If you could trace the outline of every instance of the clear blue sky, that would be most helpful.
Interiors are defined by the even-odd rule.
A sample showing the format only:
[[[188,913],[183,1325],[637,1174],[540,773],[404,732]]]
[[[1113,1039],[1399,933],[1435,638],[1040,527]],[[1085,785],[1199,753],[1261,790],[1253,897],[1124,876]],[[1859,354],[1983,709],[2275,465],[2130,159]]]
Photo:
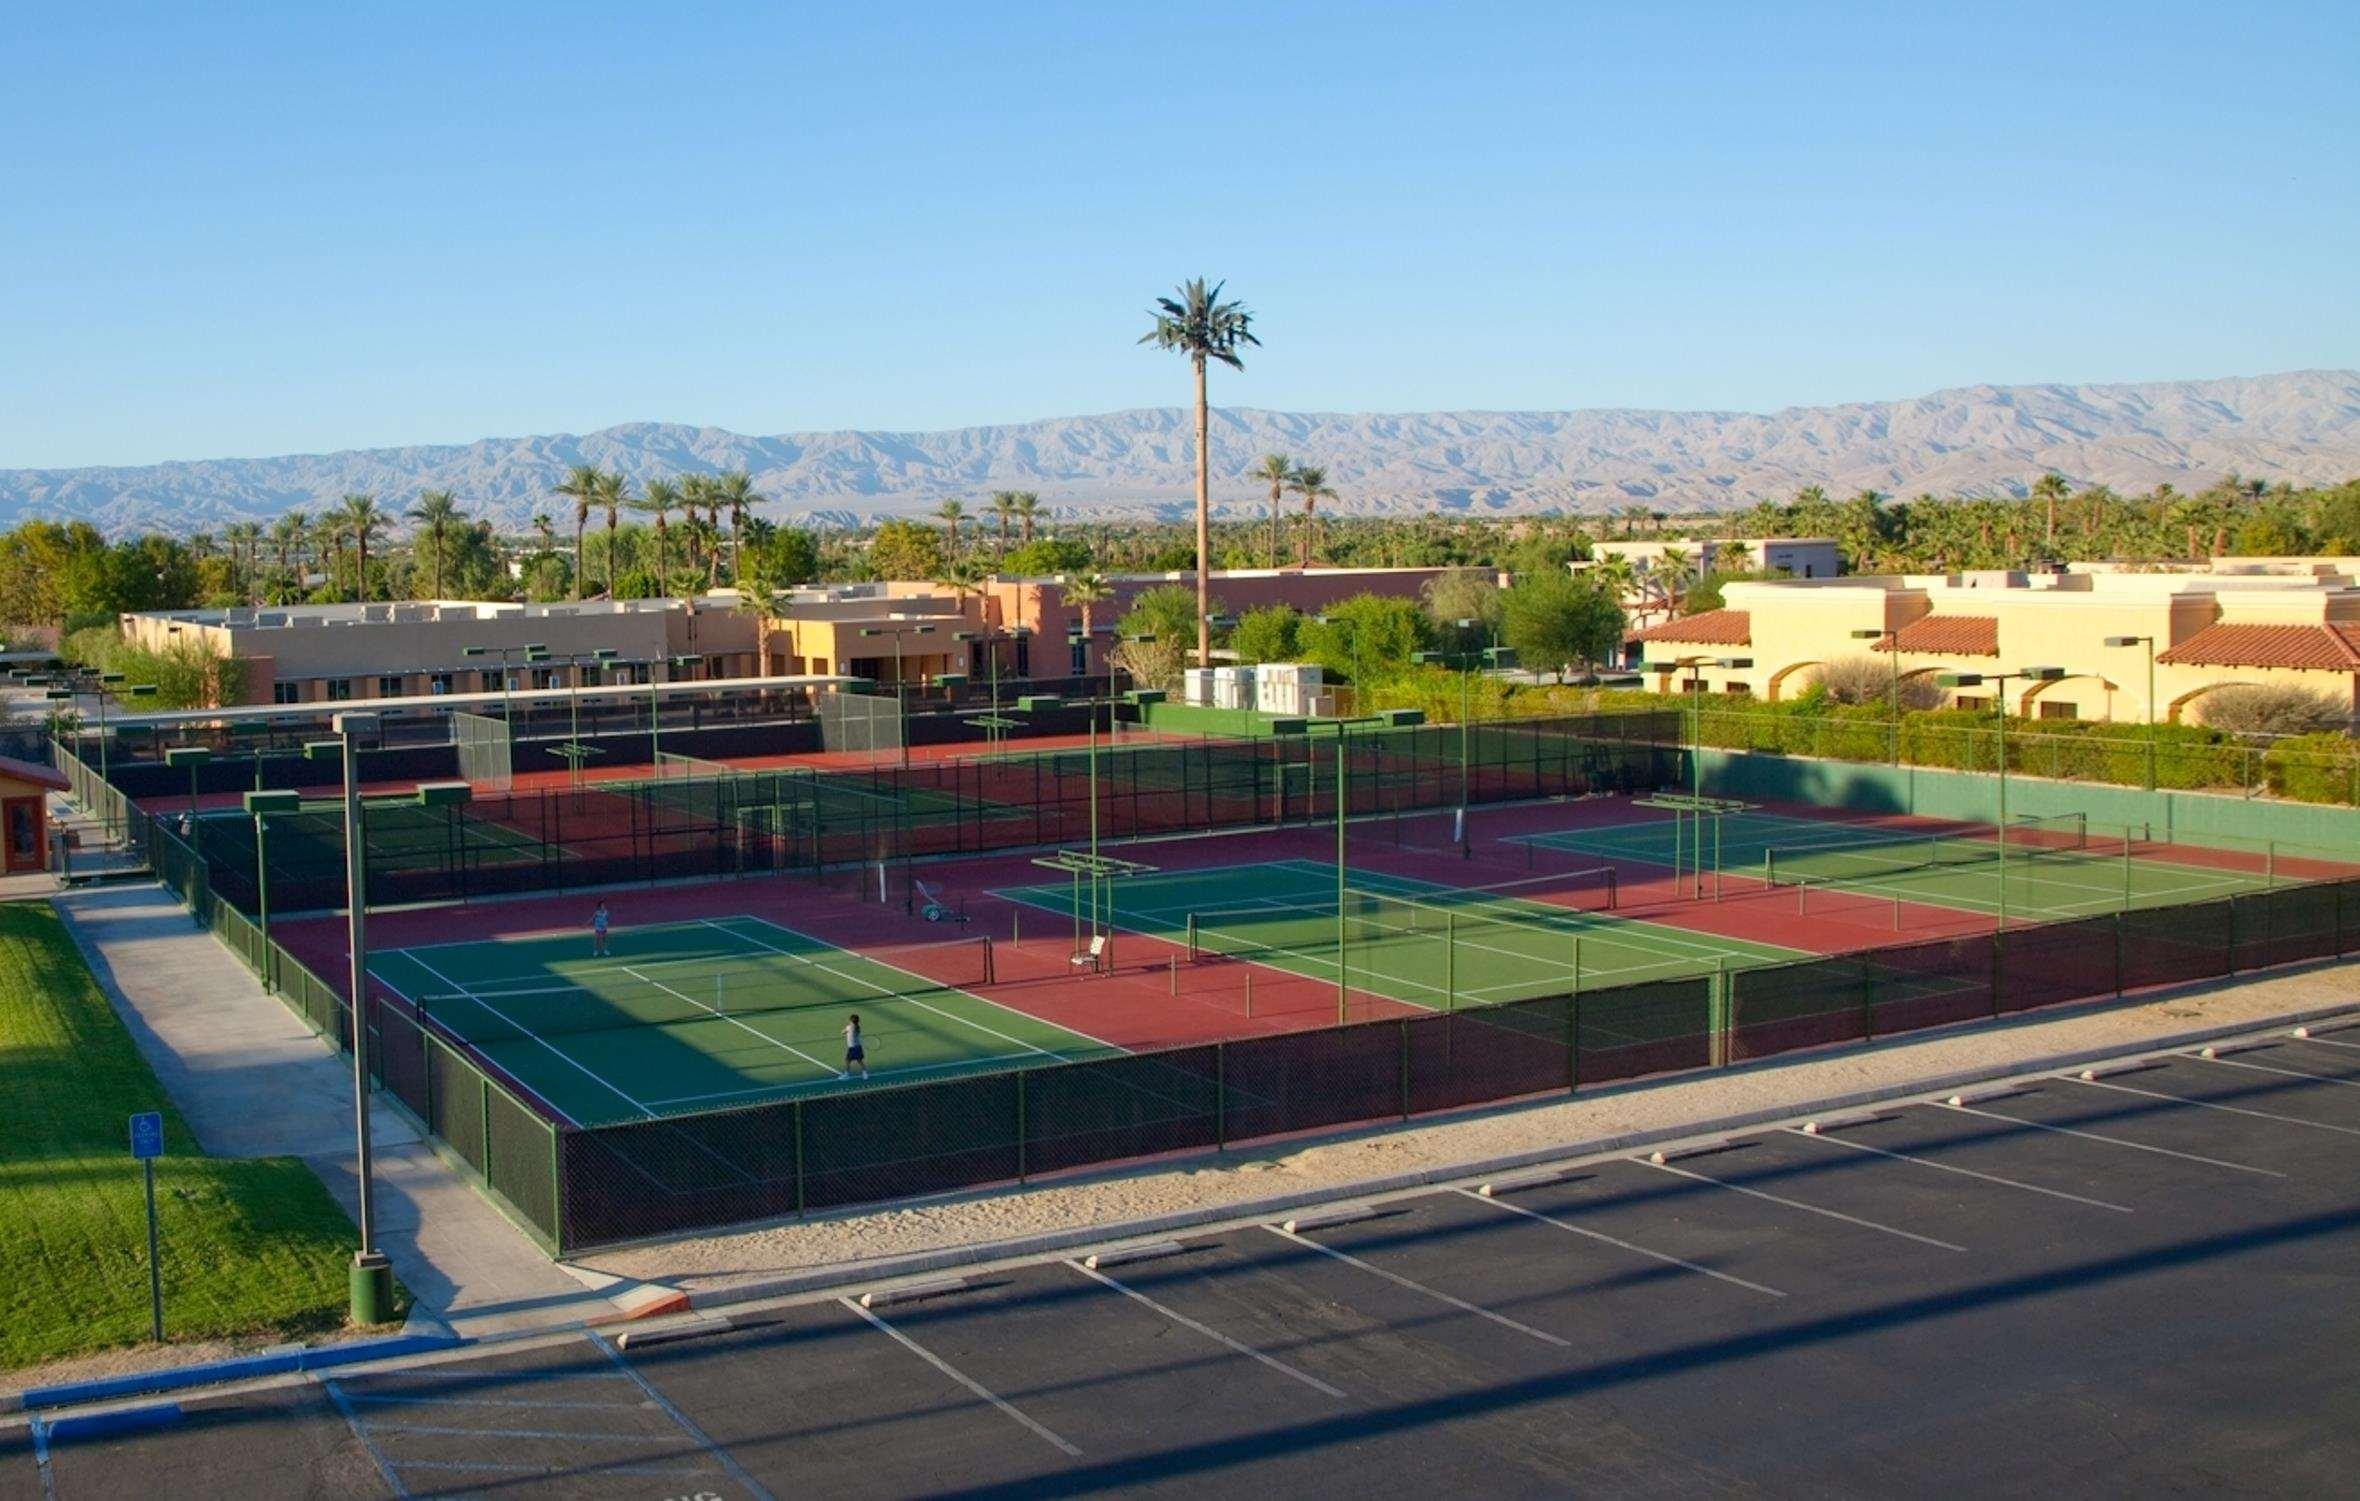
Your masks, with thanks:
[[[2081,5],[1481,4],[349,6],[25,6],[11,16],[0,118],[0,468],[260,454],[568,431],[651,418],[762,432],[835,427],[928,428],[1176,403],[1186,392],[1179,360],[1132,347],[1151,297],[1197,271],[1223,276],[1254,309],[1268,347],[1215,389],[1221,404],[1332,410],[1618,406],[1749,408],[1893,397],[1974,381],[2166,379],[2360,363],[2360,6]]]

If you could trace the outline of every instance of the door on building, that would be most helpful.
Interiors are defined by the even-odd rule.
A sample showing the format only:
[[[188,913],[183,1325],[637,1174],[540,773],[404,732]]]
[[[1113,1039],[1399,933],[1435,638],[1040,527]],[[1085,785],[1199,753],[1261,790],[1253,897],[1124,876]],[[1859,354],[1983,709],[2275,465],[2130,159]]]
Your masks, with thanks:
[[[44,869],[47,854],[43,847],[43,799],[37,796],[7,798],[2,805],[6,836],[4,869],[6,873]]]

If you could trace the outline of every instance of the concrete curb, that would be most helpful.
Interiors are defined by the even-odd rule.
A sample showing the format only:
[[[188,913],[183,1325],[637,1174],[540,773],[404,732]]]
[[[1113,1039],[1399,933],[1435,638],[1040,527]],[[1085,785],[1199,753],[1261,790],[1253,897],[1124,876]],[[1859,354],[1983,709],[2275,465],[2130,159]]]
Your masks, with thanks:
[[[1596,1138],[1480,1160],[1112,1224],[1091,1225],[999,1241],[909,1254],[855,1267],[818,1268],[685,1296],[687,1306],[699,1311],[899,1279],[952,1268],[1047,1255],[1080,1247],[1157,1238],[1211,1224],[1282,1217],[1289,1211],[1590,1156],[1622,1152],[1695,1136],[1722,1135],[1758,1126],[2028,1075],[2051,1073],[2101,1062],[2171,1053],[2198,1044],[2354,1014],[2349,1002],[2283,1014],[2264,1022],[2246,1021],[2179,1032],[2129,1051],[2118,1045],[2015,1061],[1999,1067],[1952,1072],[1804,1103],[1651,1130]]]
[[[477,1342],[457,1335],[396,1335],[300,1349],[263,1352],[248,1356],[93,1380],[26,1389],[18,1399],[25,1410],[105,1400],[117,1397],[209,1385],[297,1371],[325,1369],[348,1364],[454,1349]]]
[[[104,1438],[168,1426],[181,1420],[185,1415],[179,1403],[167,1402],[118,1409],[87,1415],[38,1421],[45,1442],[52,1444]]]

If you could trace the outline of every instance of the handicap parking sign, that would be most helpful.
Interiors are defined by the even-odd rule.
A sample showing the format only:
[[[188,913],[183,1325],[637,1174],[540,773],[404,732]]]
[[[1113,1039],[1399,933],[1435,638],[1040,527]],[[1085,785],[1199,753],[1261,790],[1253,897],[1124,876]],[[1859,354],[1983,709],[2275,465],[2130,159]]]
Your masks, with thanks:
[[[135,1160],[155,1159],[163,1155],[163,1121],[160,1112],[139,1113],[129,1117],[131,1154]]]

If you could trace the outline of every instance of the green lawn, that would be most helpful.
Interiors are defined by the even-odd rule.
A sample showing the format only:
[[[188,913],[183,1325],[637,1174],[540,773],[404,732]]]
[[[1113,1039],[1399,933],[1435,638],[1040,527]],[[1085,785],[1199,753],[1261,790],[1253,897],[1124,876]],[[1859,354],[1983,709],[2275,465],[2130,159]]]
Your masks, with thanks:
[[[0,904],[0,1268],[0,1370],[146,1341],[149,1319],[141,1174],[128,1154],[127,1117],[156,1109],[166,1117],[166,1153],[157,1170],[167,1338],[318,1334],[343,1324],[353,1225],[317,1178],[297,1159],[226,1160],[203,1157],[48,904]]]

